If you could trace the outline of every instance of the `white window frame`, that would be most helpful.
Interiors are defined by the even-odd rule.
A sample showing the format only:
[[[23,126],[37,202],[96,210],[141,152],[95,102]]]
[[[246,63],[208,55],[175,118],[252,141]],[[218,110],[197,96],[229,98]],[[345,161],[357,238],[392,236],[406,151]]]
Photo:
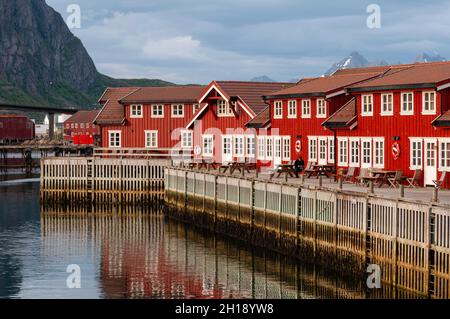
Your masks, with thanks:
[[[251,158],[255,158],[256,154],[256,139],[254,135],[247,135],[245,138],[245,142],[246,153],[247,157]]]
[[[435,115],[436,113],[436,92],[434,91],[426,91],[422,92],[422,114],[425,115]],[[426,104],[429,103],[431,107],[431,102],[433,106],[433,109],[426,110]],[[433,98],[432,100],[426,97],[433,93]]]
[[[381,110],[380,114],[383,116],[391,116],[393,115],[394,103],[394,97],[393,93],[385,93],[381,94]],[[389,99],[385,102],[384,99],[385,97]],[[385,106],[388,107],[390,106],[390,109],[385,109]],[[389,100],[390,97],[390,102]]]
[[[235,135],[233,138],[233,150],[234,148],[233,156],[241,158],[241,157],[245,157],[245,140],[244,135]]]
[[[419,169],[423,169],[423,156],[424,152],[423,148],[424,144],[422,138],[410,138],[410,169],[412,170]],[[415,150],[414,145],[420,145],[420,154],[417,154],[418,150]],[[414,165],[414,159],[416,159],[416,163]]]
[[[264,136],[258,136],[257,139],[258,147],[257,145],[258,149],[257,159],[260,160],[264,160],[266,156],[266,146],[265,148],[266,142],[266,137]]]
[[[311,100],[309,99],[304,99],[301,101],[302,105],[302,118],[309,119],[307,118],[311,118]],[[305,112],[306,111],[308,112]]]
[[[282,119],[283,117],[283,102],[281,101],[274,101],[274,104],[273,109],[274,107],[273,118],[276,119]]]
[[[361,138],[360,140],[361,160],[361,168],[372,168],[373,158],[373,154],[372,139],[370,138]],[[367,148],[364,147],[366,143],[369,143],[369,148],[365,149]],[[367,151],[368,149],[369,153],[367,156],[365,153],[366,149]],[[364,160],[368,159],[369,161],[367,162]]]
[[[295,100],[289,100],[288,103],[288,118],[291,119],[296,119],[297,117],[297,101]]]
[[[185,149],[192,149],[193,147],[193,132],[190,130],[182,130],[180,134],[181,138],[181,147]]]
[[[286,136],[282,137],[283,144],[282,149],[282,157],[283,161],[290,161],[291,159],[291,137],[289,136]]]
[[[318,142],[317,137],[308,137],[308,160],[312,162],[316,162],[317,164],[318,156]]]
[[[401,95],[401,105],[400,114],[403,115],[414,115],[414,92],[402,92]],[[404,98],[406,94],[407,95],[411,95],[412,99],[406,103],[411,103],[411,110],[408,110],[404,108],[406,102]]]
[[[381,138],[373,138],[372,144],[373,152],[373,167],[375,168],[384,169],[385,165],[385,153],[386,155],[385,146],[385,142],[384,138],[379,137]],[[381,146],[381,151],[377,146],[382,145]]]
[[[80,129],[84,129],[85,127],[84,123],[80,123]],[[27,124],[29,124],[28,122]],[[27,128],[29,128],[28,126]]]
[[[217,116],[220,117],[233,117],[234,115],[234,114],[231,108],[230,103],[225,100],[221,99],[217,101]]]
[[[205,134],[207,135],[202,135],[202,148],[203,152],[202,152],[204,157],[213,157],[214,155],[214,136],[209,134]],[[205,145],[207,140],[211,142],[210,143],[207,147]]]
[[[361,96],[361,116],[373,116],[373,112],[374,104],[373,94],[365,94]]]
[[[450,138],[439,138],[438,142],[439,152],[439,168],[438,168],[441,172],[445,171],[449,172],[450,170]]]
[[[325,99],[317,99],[316,102],[316,114],[317,118],[326,118],[327,112],[326,103]]]
[[[275,137],[274,138],[274,158],[278,159],[282,159],[283,152],[282,145],[282,138],[281,136],[277,136]]]
[[[349,166],[352,167],[360,167],[361,159],[361,146],[360,139],[358,138],[349,138]],[[357,147],[355,149],[354,147],[354,143],[357,143]]]
[[[182,118],[184,117],[184,113],[185,105],[183,104],[172,104],[171,107],[171,117],[174,118]],[[180,112],[181,109],[181,114]]]
[[[192,114],[196,114],[196,112],[200,109],[201,105],[198,103],[194,103],[192,106]]]
[[[164,105],[162,104],[154,104],[152,105],[151,106],[151,117],[154,118],[164,118]],[[157,114],[155,114],[155,111],[157,111]],[[161,111],[161,114],[159,114],[159,111]]]
[[[267,136],[266,139],[266,159],[269,160],[273,160],[273,144],[274,146],[273,137],[271,136]]]
[[[130,107],[130,118],[143,118],[143,105],[141,104],[131,104]]]
[[[336,148],[334,144],[335,144],[335,140],[334,137],[328,137],[327,146],[327,154],[328,158],[327,159],[328,163],[333,164],[335,163],[335,154]]]
[[[145,143],[145,148],[155,149],[158,148],[159,140],[159,134],[157,130],[146,130],[144,131]],[[154,138],[154,142],[152,145],[153,140]],[[150,138],[149,140],[149,136],[150,134]]]
[[[119,130],[109,130],[108,133],[108,142],[109,148],[121,148],[122,143],[121,142],[122,132]],[[112,145],[111,140],[111,135],[113,134],[118,134],[118,137],[119,141],[118,146],[115,142],[117,137],[114,137],[114,145]]]
[[[222,135],[222,154],[225,155],[231,155],[231,159],[233,156],[233,146],[234,140],[232,135]],[[226,145],[230,146],[227,149]]]
[[[348,164],[348,155],[349,157],[348,150],[349,142],[347,138],[338,138],[338,142],[339,148],[338,146],[339,151],[338,158],[338,165],[341,166],[347,166]]]

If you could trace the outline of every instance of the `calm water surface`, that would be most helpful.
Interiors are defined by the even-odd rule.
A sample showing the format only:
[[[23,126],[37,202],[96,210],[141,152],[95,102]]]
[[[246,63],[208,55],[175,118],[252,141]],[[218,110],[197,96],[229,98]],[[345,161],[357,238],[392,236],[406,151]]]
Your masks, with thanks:
[[[0,183],[0,298],[362,298],[367,297],[362,282],[343,279],[311,266],[303,265],[286,257],[249,247],[230,239],[220,237],[165,219],[162,215],[136,208],[129,208],[122,210],[100,210],[93,213],[85,213],[83,208],[39,208],[39,183],[23,182]],[[81,289],[67,289],[66,279],[70,275],[65,271],[71,263],[81,267]]]

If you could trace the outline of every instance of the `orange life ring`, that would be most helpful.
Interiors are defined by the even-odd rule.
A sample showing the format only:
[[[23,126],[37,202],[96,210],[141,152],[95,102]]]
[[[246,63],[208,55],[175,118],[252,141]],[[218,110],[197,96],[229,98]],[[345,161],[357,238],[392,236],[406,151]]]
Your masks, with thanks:
[[[394,142],[392,146],[392,155],[394,159],[395,160],[396,160],[400,157],[401,151],[401,150],[400,146],[398,142]]]

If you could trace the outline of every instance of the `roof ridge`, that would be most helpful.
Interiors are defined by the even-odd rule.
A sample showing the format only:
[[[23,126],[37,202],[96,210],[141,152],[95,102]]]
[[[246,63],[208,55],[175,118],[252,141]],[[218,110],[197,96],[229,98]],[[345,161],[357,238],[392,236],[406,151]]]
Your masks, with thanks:
[[[231,80],[216,80],[213,82],[220,83],[218,82],[227,83],[243,83],[260,84],[294,84],[291,82],[274,82],[276,81],[268,82],[251,81],[247,81]]]

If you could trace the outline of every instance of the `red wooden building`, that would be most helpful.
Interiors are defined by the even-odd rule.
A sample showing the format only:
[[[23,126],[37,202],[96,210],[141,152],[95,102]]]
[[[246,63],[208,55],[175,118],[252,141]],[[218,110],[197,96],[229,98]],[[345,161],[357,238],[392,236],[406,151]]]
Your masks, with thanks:
[[[416,169],[422,170],[422,184],[433,185],[433,181],[440,177],[441,172],[450,170],[450,122],[448,121],[450,113],[450,62],[429,63],[395,66],[379,77],[347,87],[345,92],[352,98],[334,114],[324,122],[324,127],[334,130],[337,135],[337,163],[339,167],[378,168],[392,170],[402,170],[404,175],[411,176]]]
[[[27,117],[23,115],[7,114],[0,114],[0,144],[7,144],[18,143],[22,142],[26,140],[30,140],[35,138],[35,126],[34,122]]]
[[[138,148],[161,149],[175,148],[192,149],[192,133],[185,128],[188,122],[201,106],[197,101],[205,86],[172,86],[166,87],[118,88],[108,88],[100,99],[103,107],[96,120],[102,130],[102,146],[108,148]]]
[[[76,113],[64,122],[64,139],[66,142],[70,142],[76,145],[92,145],[97,144],[96,142],[100,137],[100,129],[94,122],[100,110],[84,110]]]
[[[292,83],[273,83],[229,81],[213,81],[201,94],[198,100],[202,107],[189,122],[186,128],[194,130],[194,149],[195,155],[221,163],[239,159],[255,160],[256,151],[255,128],[260,128],[260,134],[266,134],[268,128],[257,122],[257,115],[267,108],[263,95],[292,85]]]

